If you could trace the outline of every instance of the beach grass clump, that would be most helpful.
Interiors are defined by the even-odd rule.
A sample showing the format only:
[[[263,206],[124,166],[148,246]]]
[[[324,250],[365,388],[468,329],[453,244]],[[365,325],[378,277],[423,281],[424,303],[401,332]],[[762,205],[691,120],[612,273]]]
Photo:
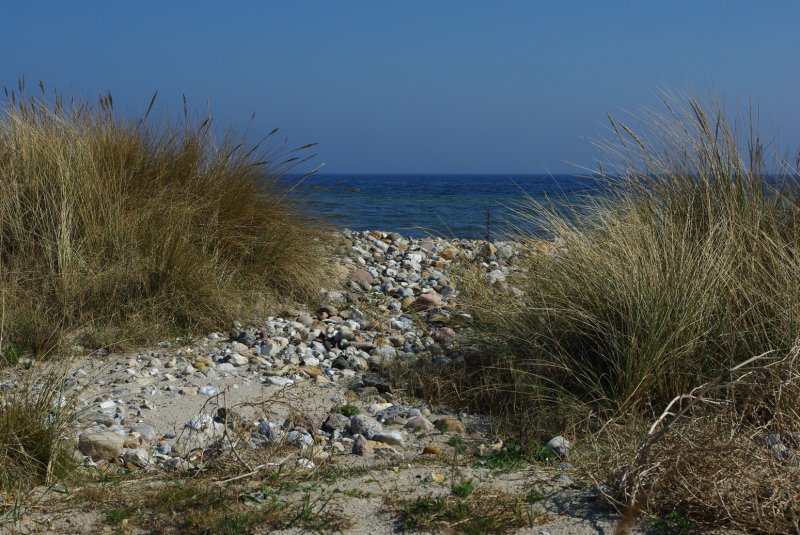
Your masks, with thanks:
[[[142,116],[132,117],[116,111],[110,94],[94,104],[85,101],[23,97],[9,92],[0,122],[0,314],[4,344],[42,353],[59,346],[65,336],[79,334],[96,345],[127,340],[145,341],[176,331],[217,328],[280,299],[305,299],[315,294],[315,285],[325,265],[321,227],[288,200],[277,180],[295,165],[309,157],[307,145],[291,151],[273,142],[275,131],[258,143],[248,143],[248,134],[215,134],[210,116],[195,121],[186,113],[181,121],[154,118],[151,107]]]
[[[606,147],[616,166],[608,166],[599,179],[605,193],[586,200],[573,211],[549,209],[539,203],[522,209],[521,217],[534,218],[555,237],[555,246],[547,253],[531,253],[522,273],[510,282],[514,291],[503,292],[474,276],[465,278],[464,292],[475,318],[474,325],[478,349],[457,372],[465,400],[518,418],[523,413],[552,421],[566,414],[609,417],[627,414],[653,415],[672,397],[716,376],[721,371],[765,350],[789,349],[797,336],[800,317],[800,216],[794,171],[782,167],[772,170],[756,133],[750,130],[744,149],[738,132],[729,124],[721,107],[705,108],[693,99],[684,107],[666,100],[667,112],[651,114],[641,134],[621,122],[611,120],[616,142]]]
[[[63,376],[55,372],[29,371],[20,373],[15,380],[5,381],[0,389],[0,493],[5,493],[6,499],[0,514],[8,512],[10,495],[18,499],[32,486],[52,483],[63,479],[68,475],[74,464],[67,443],[67,435],[76,414],[74,398],[65,393]]]

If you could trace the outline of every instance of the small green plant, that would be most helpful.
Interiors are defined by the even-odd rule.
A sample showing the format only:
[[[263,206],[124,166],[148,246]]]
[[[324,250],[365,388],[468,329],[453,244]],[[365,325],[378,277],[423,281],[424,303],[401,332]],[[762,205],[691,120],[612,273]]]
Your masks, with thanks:
[[[654,530],[661,535],[681,535],[688,534],[692,529],[692,522],[680,512],[674,511],[663,516],[657,517],[651,520],[651,525]]]
[[[521,469],[527,464],[531,462],[540,462],[550,460],[558,456],[549,448],[532,442],[524,446],[513,444],[508,445],[498,450],[492,451],[488,456],[478,460],[475,464],[476,467],[486,467],[498,470],[509,471]]]
[[[455,448],[455,453],[460,455],[465,453],[467,449],[466,445],[462,437],[455,435],[449,438],[447,443]]]
[[[138,509],[134,507],[120,506],[118,507],[114,507],[106,511],[106,521],[110,524],[118,525],[131,518],[134,514],[138,512]]]
[[[338,406],[334,408],[334,412],[341,414],[348,417],[351,417],[359,414],[359,409],[354,405],[349,404]]]
[[[1,355],[4,362],[8,365],[13,366],[18,364],[24,352],[21,348],[15,346],[11,346],[3,350]]]
[[[545,495],[537,489],[534,488],[527,493],[525,497],[525,501],[530,504],[537,503],[546,500],[547,496]]]
[[[436,498],[432,496],[423,496],[415,500],[406,502],[403,507],[401,515],[403,528],[407,530],[415,529],[421,525],[426,518],[436,515],[442,512],[445,507],[445,500],[442,498]]]
[[[465,498],[471,495],[475,489],[475,485],[473,479],[468,479],[458,484],[454,484],[451,488],[453,495],[458,497]]]
[[[349,497],[364,498],[370,498],[372,495],[372,493],[368,491],[364,491],[358,488],[353,488],[344,492],[345,495]]]

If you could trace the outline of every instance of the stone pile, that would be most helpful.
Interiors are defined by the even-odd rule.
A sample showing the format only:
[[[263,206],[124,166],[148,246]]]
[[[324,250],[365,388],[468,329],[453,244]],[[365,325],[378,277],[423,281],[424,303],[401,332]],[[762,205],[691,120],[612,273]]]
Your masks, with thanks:
[[[315,459],[335,453],[371,454],[376,451],[401,457],[403,447],[418,447],[411,438],[429,433],[466,433],[465,425],[457,418],[432,416],[426,407],[411,407],[397,403],[388,384],[373,374],[391,361],[425,358],[444,365],[456,354],[459,327],[470,315],[458,309],[458,284],[453,279],[453,265],[478,265],[489,283],[503,286],[518,262],[521,247],[511,242],[487,242],[433,238],[410,239],[396,233],[343,231],[336,239],[344,244],[339,262],[344,282],[321,290],[322,305],[314,310],[300,310],[247,325],[236,324],[229,333],[215,332],[188,345],[163,342],[157,350],[121,357],[107,356],[114,378],[98,380],[80,369],[72,377],[77,386],[90,384],[96,397],[86,403],[83,419],[87,426],[80,436],[78,450],[88,464],[120,461],[130,467],[143,468],[159,465],[180,469],[191,469],[221,443],[228,425],[249,430],[249,447],[256,448],[284,441],[297,446],[303,466],[310,467]],[[336,400],[343,402],[348,391],[365,403],[365,413],[347,416],[334,410],[317,426],[299,426],[290,422],[240,418],[218,407],[215,412],[198,401],[198,412],[186,421],[183,429],[157,433],[149,416],[164,400],[195,397],[206,400],[220,394],[224,383],[238,387],[240,383],[292,388],[299,383],[337,390]]]

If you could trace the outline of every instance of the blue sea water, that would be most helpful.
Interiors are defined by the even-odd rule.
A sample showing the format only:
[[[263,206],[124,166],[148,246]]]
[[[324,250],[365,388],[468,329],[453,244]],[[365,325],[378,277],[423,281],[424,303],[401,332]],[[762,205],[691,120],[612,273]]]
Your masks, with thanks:
[[[592,178],[567,175],[400,175],[349,175],[317,174],[293,185],[292,195],[303,200],[311,213],[338,227],[359,230],[374,230],[395,231],[411,236],[434,235],[455,238],[471,238],[500,237],[510,222],[515,220],[515,207],[528,196],[541,201],[547,199],[555,204],[567,202],[596,191],[597,185]]]

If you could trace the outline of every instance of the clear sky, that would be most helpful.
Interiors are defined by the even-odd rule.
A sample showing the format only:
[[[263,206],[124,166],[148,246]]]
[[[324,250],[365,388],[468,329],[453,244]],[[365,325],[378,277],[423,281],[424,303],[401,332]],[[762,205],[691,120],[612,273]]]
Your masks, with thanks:
[[[800,136],[800,0],[482,1],[219,1],[4,1],[0,15],[0,84],[13,87],[19,77],[90,98],[108,90],[128,108],[145,108],[156,89],[163,109],[178,114],[183,93],[199,111],[209,99],[217,124],[245,126],[255,111],[255,127],[265,132],[279,126],[293,143],[319,142],[317,163],[324,163],[324,172],[534,173],[575,171],[570,162],[591,165],[594,153],[588,140],[603,134],[606,112],[616,114],[654,103],[660,87],[685,90],[705,97],[711,88],[730,104],[758,103],[761,121],[772,136],[778,131],[781,146],[798,147]]]

